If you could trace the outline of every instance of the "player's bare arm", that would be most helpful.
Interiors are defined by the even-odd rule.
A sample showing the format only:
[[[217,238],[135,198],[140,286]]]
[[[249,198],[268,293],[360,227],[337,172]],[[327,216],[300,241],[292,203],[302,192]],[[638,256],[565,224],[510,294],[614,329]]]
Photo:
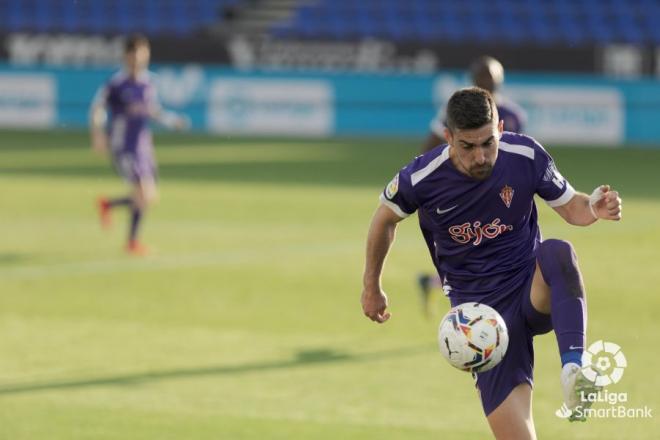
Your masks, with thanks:
[[[611,189],[609,185],[602,185],[594,190],[593,194],[576,193],[572,199],[564,205],[554,208],[559,215],[570,224],[581,226],[586,226],[591,224],[600,219],[618,221],[622,219],[622,202],[617,191]]]
[[[366,261],[363,282],[363,289],[361,301],[364,314],[375,322],[382,323],[389,319],[390,313],[386,311],[388,304],[386,295],[381,286],[381,276],[385,260],[391,246],[394,241],[397,225],[402,219],[388,207],[380,204],[373,217],[368,234],[366,250]]]
[[[174,112],[165,110],[158,106],[150,110],[150,117],[157,122],[169,129],[176,130],[186,130],[190,128],[190,123],[189,119],[182,115],[178,114]]]
[[[160,124],[168,129],[182,131],[190,128],[190,121],[186,116],[173,111],[167,110],[163,108],[158,97],[155,89],[152,87],[149,91],[149,99],[148,110],[150,119]]]
[[[103,154],[107,153],[108,147],[108,137],[105,131],[105,126],[107,119],[107,111],[102,103],[95,102],[90,109],[90,132],[92,149],[99,154]]]

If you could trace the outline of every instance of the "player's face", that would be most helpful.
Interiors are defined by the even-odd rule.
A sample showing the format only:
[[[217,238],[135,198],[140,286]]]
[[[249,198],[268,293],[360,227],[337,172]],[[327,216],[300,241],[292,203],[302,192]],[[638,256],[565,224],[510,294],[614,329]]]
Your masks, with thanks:
[[[477,180],[485,180],[491,175],[497,158],[498,152],[499,140],[503,130],[503,121],[496,122],[495,121],[476,129],[456,130],[453,132],[445,128],[445,136],[452,148],[450,157],[455,166],[463,173]]]
[[[149,46],[145,45],[138,45],[135,50],[125,53],[125,63],[128,71],[132,74],[136,76],[147,69],[149,64],[150,58],[150,50]]]

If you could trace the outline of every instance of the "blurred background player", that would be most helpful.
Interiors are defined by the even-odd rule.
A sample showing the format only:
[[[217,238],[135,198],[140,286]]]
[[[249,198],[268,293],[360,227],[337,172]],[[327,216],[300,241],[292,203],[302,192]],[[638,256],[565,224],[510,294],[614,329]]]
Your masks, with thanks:
[[[471,65],[469,71],[472,84],[490,92],[495,99],[500,118],[504,123],[504,130],[516,133],[523,133],[527,117],[526,113],[519,105],[503,96],[499,91],[504,81],[504,69],[501,63],[496,59],[490,56],[483,56],[474,60]],[[428,151],[446,142],[443,134],[445,127],[445,108],[443,107],[431,122],[430,127],[431,131],[423,147],[422,153]]]
[[[499,91],[504,81],[504,68],[498,60],[490,56],[481,56],[473,61],[469,70],[472,84],[490,92],[495,99],[500,119],[504,125],[504,131],[523,133],[527,117],[525,111],[519,105],[503,96]],[[446,142],[444,135],[446,115],[444,106],[431,122],[430,127],[431,131],[423,147],[422,154]],[[421,303],[424,314],[429,314],[428,305],[431,292],[434,288],[442,289],[442,282],[436,274],[426,273],[420,273],[417,278]]]
[[[92,104],[90,117],[92,149],[104,155],[109,150],[115,169],[132,188],[130,194],[118,198],[99,197],[98,208],[102,226],[106,228],[111,225],[111,209],[119,207],[128,209],[130,213],[130,224],[126,251],[131,254],[142,255],[147,254],[147,249],[138,239],[139,226],[147,208],[157,197],[157,168],[150,125],[152,119],[171,129],[186,129],[189,125],[188,119],[175,113],[165,111],[161,108],[153,81],[148,69],[150,58],[150,45],[147,37],[137,34],[129,37],[126,41],[124,51],[124,68],[118,72],[98,91]]]

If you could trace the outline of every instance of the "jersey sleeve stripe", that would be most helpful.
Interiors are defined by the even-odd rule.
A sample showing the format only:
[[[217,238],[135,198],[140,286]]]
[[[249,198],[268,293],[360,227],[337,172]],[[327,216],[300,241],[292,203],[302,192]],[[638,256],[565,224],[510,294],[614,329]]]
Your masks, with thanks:
[[[565,205],[567,203],[572,199],[575,194],[575,189],[569,184],[571,183],[566,182],[566,188],[563,194],[559,198],[552,200],[546,200],[547,205],[553,208]]]
[[[412,186],[414,186],[424,179],[443,164],[449,157],[449,147],[446,147],[439,156],[432,160],[428,165],[421,169],[411,174],[411,182]]]
[[[529,159],[534,160],[535,156],[535,152],[533,148],[522,145],[513,144],[509,144],[500,140],[499,149],[507,152],[522,155],[529,158]]]
[[[387,199],[383,194],[380,195],[380,200],[382,204],[383,204],[389,208],[400,217],[402,218],[406,218],[410,216],[412,214],[409,214],[403,211],[398,205]]]

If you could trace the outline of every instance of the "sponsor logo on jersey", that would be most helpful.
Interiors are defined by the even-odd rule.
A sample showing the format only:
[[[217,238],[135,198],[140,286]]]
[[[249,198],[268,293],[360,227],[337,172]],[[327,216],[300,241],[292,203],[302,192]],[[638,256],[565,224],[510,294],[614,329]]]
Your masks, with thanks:
[[[513,231],[513,226],[501,224],[501,219],[496,218],[492,221],[482,225],[480,221],[476,221],[471,224],[467,222],[460,225],[455,225],[448,228],[448,232],[453,240],[459,243],[464,244],[471,242],[475,246],[480,245],[484,239],[493,239],[506,232],[507,231]]]
[[[396,194],[398,192],[399,180],[399,174],[396,174],[394,178],[392,180],[387,186],[385,191],[385,195],[388,199],[392,199]]]
[[[505,185],[502,189],[500,193],[500,197],[508,209],[510,207],[514,193],[514,189],[507,185]]]

